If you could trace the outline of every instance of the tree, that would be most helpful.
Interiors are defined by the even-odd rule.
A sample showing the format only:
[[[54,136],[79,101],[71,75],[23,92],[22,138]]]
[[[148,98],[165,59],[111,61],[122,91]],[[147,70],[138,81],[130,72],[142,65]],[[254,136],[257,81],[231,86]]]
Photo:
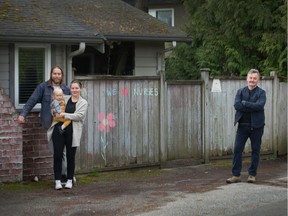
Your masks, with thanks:
[[[193,77],[199,77],[200,68],[210,68],[212,75],[246,75],[249,69],[254,68],[259,69],[262,75],[269,75],[270,71],[276,71],[281,79],[287,81],[287,51],[286,36],[287,28],[286,24],[287,16],[286,0],[250,0],[246,1],[232,0],[184,0],[183,2],[190,17],[190,21],[186,26],[186,30],[191,36],[193,40],[193,44],[189,46],[185,45],[177,46],[173,51],[171,56],[167,60],[166,68],[167,72],[167,77],[179,77],[188,79]]]

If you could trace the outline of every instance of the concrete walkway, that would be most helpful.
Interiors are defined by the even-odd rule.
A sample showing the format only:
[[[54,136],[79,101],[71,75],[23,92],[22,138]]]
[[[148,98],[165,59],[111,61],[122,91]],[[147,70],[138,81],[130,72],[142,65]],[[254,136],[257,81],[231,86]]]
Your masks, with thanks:
[[[212,216],[245,216],[287,216],[287,188],[275,186],[260,185],[245,183],[239,183],[222,186],[215,190],[203,193],[188,194],[184,197],[179,198],[175,201],[168,204],[155,211],[137,215],[140,216],[199,216],[207,215]],[[275,179],[275,182],[282,181],[287,181],[287,178],[283,178],[279,179]]]

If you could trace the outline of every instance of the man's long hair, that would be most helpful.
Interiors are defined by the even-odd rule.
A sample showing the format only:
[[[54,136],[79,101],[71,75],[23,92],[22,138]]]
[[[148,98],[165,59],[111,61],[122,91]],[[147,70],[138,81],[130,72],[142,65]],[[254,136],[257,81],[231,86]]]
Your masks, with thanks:
[[[63,69],[59,66],[55,66],[51,68],[50,74],[50,78],[48,82],[51,84],[52,84],[52,73],[55,68],[61,69],[60,70],[62,75],[60,83],[60,85],[62,85],[64,78],[64,74]]]

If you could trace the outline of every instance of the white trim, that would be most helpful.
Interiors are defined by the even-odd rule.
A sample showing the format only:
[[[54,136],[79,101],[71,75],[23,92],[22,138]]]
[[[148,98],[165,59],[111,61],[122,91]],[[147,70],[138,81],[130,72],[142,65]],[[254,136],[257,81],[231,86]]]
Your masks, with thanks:
[[[15,101],[15,105],[16,109],[22,109],[24,105],[25,104],[19,104],[19,59],[19,48],[44,48],[45,50],[45,69],[44,80],[48,80],[50,75],[51,65],[51,45],[49,44],[34,44],[22,43],[19,43],[15,44],[15,76],[14,83],[15,91],[14,95]],[[36,104],[34,108],[39,109],[41,108],[41,104],[39,103],[37,104]]]

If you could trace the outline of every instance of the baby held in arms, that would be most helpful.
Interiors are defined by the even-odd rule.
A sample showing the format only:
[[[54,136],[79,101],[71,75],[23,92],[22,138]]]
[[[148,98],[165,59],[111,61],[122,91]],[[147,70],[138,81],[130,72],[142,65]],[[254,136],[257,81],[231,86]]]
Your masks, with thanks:
[[[63,122],[63,124],[59,127],[59,131],[61,135],[62,134],[66,131],[63,130],[71,123],[71,120],[67,119],[66,119],[63,117],[57,117],[57,114],[65,113],[65,106],[64,94],[61,88],[56,88],[53,92],[53,100],[51,103],[51,112],[53,116],[53,120],[52,124],[55,122]]]

